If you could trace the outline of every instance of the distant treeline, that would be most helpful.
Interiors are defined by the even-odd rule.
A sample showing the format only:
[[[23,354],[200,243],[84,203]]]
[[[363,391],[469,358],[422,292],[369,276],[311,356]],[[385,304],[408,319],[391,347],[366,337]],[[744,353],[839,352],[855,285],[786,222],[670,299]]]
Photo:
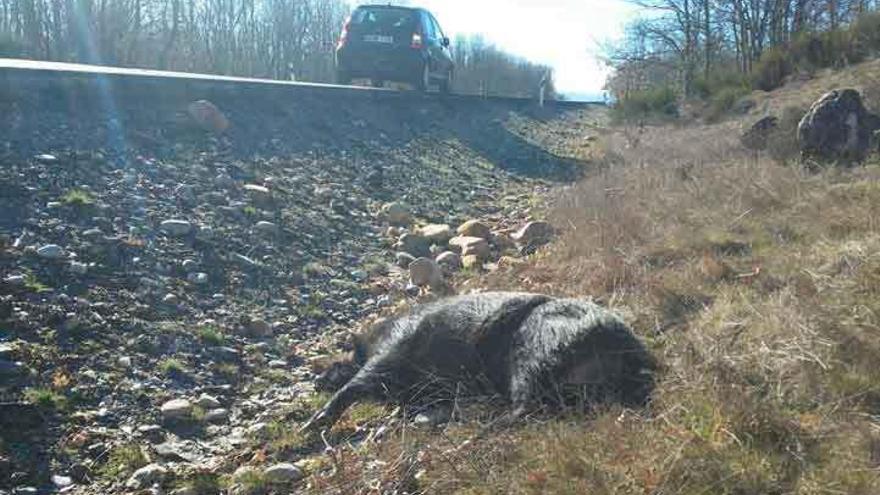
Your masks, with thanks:
[[[623,109],[632,114],[655,113],[674,113],[676,99],[701,98],[709,101],[715,113],[723,112],[752,89],[770,90],[779,86],[793,73],[807,73],[820,68],[855,63],[880,52],[880,16],[876,11],[879,0],[629,0],[643,9],[646,15],[629,24],[624,41],[608,49],[608,62],[616,69],[606,85]]]
[[[245,76],[323,82],[334,81],[333,53],[342,26],[351,9],[347,1],[341,0],[0,0],[0,57],[15,57]],[[482,42],[479,38],[461,38],[453,46],[458,64],[456,91],[498,94],[534,94],[546,69],[516,58]]]

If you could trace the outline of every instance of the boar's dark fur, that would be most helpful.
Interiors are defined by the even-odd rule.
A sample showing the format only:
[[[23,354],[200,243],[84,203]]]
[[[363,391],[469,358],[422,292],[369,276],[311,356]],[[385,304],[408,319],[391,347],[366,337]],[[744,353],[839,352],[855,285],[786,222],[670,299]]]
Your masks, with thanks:
[[[497,396],[511,404],[515,415],[540,406],[555,408],[613,400],[631,406],[644,405],[653,387],[654,360],[626,324],[611,312],[589,301],[577,299],[560,299],[538,294],[507,292],[489,292],[455,297],[417,307],[407,314],[385,321],[373,329],[373,343],[356,345],[355,360],[361,367],[344,366],[331,370],[323,385],[329,388],[333,381],[342,386],[328,402],[302,429],[333,424],[352,403],[361,399],[389,400],[400,403],[436,402],[470,396]],[[342,377],[351,379],[341,385]]]

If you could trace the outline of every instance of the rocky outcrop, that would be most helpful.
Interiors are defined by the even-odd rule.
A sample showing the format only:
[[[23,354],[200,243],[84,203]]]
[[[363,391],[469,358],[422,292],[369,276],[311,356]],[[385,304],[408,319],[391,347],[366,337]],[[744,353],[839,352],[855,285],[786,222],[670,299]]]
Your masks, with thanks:
[[[844,89],[829,92],[816,101],[800,122],[798,128],[798,139],[802,157],[825,161],[850,163],[863,161],[870,150],[873,133],[880,128],[880,116],[871,113],[866,109],[861,94],[853,89]]]

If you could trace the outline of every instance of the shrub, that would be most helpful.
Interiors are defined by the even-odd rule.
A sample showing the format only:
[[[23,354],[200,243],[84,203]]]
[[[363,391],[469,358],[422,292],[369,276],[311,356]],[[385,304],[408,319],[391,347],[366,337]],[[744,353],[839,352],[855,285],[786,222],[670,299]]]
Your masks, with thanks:
[[[781,86],[788,75],[792,73],[792,65],[790,59],[782,48],[776,47],[766,50],[759,61],[754,65],[752,76],[752,83],[754,87],[766,91],[770,91]]]
[[[871,56],[880,52],[880,12],[872,12],[861,15],[853,24],[851,28],[853,42],[859,46],[864,51],[866,56]]]
[[[678,116],[678,100],[676,92],[670,86],[664,86],[630,93],[620,100],[614,108],[612,114],[617,120],[629,120],[653,117],[669,118]]]
[[[797,128],[800,121],[806,113],[807,109],[797,106],[787,106],[783,110],[776,129],[773,130],[768,139],[768,152],[771,159],[780,164],[784,164],[798,157],[799,153],[799,145],[797,137]]]
[[[205,345],[219,346],[225,344],[225,336],[220,330],[215,327],[209,325],[209,326],[200,327],[198,330],[198,337]]]
[[[32,388],[24,392],[25,399],[32,404],[44,409],[61,411],[67,408],[67,399],[63,396],[49,389],[43,388]]]
[[[106,463],[100,467],[97,471],[99,477],[107,479],[120,479],[142,467],[146,466],[149,462],[147,458],[139,446],[135,444],[123,444],[115,447],[111,450]]]
[[[63,196],[61,198],[61,202],[66,205],[79,208],[93,205],[95,201],[92,195],[87,191],[79,189],[72,189]]]
[[[750,93],[750,89],[746,86],[729,86],[722,89],[711,96],[709,100],[710,101],[709,120],[716,120],[729,110],[741,99]]]
[[[173,358],[166,358],[158,363],[158,370],[164,375],[173,378],[186,376],[188,372],[186,365],[180,360]]]

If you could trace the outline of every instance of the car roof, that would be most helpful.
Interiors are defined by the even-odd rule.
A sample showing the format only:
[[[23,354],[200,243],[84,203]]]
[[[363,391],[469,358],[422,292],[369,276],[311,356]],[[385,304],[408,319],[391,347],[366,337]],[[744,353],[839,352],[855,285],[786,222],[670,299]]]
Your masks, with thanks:
[[[422,12],[427,12],[426,9],[419,7],[415,7],[399,6],[387,4],[365,4],[357,7],[357,9],[368,8],[385,8],[402,10],[406,10]]]

